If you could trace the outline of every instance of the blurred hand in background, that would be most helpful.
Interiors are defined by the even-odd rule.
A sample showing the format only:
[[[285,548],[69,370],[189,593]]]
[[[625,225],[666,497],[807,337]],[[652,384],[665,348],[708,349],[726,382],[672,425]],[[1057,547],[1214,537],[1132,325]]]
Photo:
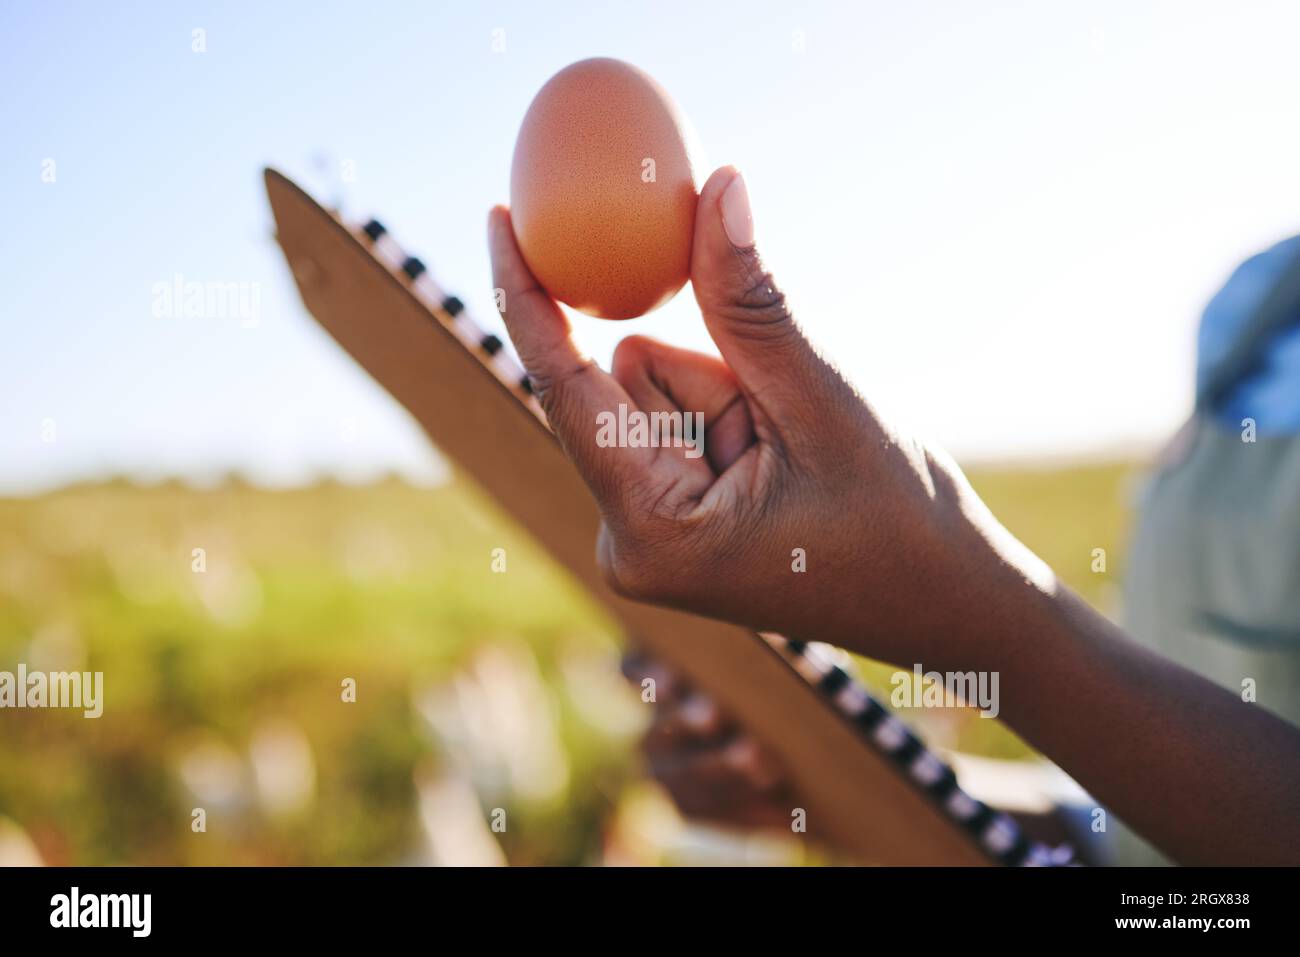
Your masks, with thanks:
[[[733,723],[712,698],[690,686],[663,663],[634,651],[623,658],[622,669],[627,679],[640,688],[648,678],[654,681],[653,721],[641,742],[651,776],[667,791],[683,815],[693,820],[726,827],[790,832],[791,810],[797,804],[787,778],[777,759],[754,738]]]

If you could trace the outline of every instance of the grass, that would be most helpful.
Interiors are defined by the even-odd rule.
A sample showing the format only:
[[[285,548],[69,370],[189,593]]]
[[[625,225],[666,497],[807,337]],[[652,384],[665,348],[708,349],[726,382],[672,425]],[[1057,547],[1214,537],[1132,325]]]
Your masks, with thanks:
[[[430,491],[392,479],[362,488],[330,483],[279,492],[232,481],[204,491],[172,483],[146,487],[120,482],[75,486],[33,498],[0,500],[0,666],[104,671],[106,711],[96,722],[65,711],[0,711],[0,814],[21,826],[46,862],[89,864],[385,864],[428,859],[418,780],[468,780],[486,817],[495,805],[509,808],[510,826],[495,838],[512,863],[581,863],[603,858],[621,805],[637,787],[634,742],[639,712],[612,675],[618,645],[610,622],[476,491],[456,482]],[[1132,466],[1120,463],[1053,469],[979,467],[970,477],[997,515],[1085,598],[1110,611],[1122,564]],[[939,742],[993,755],[1021,756],[1027,749],[999,724],[954,712],[915,716]],[[304,742],[310,771],[304,790],[287,806],[275,780],[277,760],[257,759],[265,742],[284,741]],[[541,794],[535,785],[540,754],[558,783]],[[491,573],[491,550],[506,548],[509,574]],[[866,678],[887,688],[889,669],[866,663]],[[1094,548],[1107,551],[1106,573],[1092,571]],[[356,703],[341,700],[344,679],[356,682]],[[196,806],[207,813],[206,832],[191,829]]]

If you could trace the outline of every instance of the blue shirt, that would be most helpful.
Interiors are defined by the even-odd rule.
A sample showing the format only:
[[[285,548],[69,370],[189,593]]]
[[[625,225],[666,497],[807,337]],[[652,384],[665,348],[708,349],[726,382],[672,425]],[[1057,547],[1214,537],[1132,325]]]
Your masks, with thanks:
[[[1258,435],[1300,432],[1300,310],[1291,323],[1268,343],[1252,371],[1209,410],[1213,420],[1231,429],[1240,429],[1243,418],[1254,418]],[[1221,361],[1241,335],[1243,328],[1288,268],[1293,268],[1300,253],[1300,235],[1283,241],[1243,262],[1208,304],[1202,316],[1198,337],[1197,386],[1201,390],[1211,369]]]

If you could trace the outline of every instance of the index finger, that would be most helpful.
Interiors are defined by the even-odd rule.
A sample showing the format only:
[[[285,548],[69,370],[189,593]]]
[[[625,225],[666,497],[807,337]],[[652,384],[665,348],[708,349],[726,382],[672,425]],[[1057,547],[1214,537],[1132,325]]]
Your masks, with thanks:
[[[620,404],[636,407],[622,386],[577,348],[571,337],[569,322],[561,309],[533,276],[518,249],[508,208],[498,205],[489,214],[489,241],[497,303],[510,336],[557,438],[601,503],[619,503],[625,478],[648,465],[652,448],[600,448],[597,444],[597,415],[603,411],[616,412]]]
[[[497,304],[512,340],[536,391],[541,394],[572,377],[583,373],[593,362],[580,352],[571,338],[568,320],[562,311],[535,279],[518,250],[508,208],[498,205],[489,214],[489,242]]]

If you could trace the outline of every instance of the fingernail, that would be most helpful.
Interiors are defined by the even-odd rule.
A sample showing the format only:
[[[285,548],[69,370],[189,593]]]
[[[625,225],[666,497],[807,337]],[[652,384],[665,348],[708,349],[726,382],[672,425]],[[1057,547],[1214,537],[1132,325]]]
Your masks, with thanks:
[[[698,695],[694,695],[682,704],[679,712],[684,725],[694,733],[701,734],[709,732],[716,722],[717,718],[716,708],[710,699]]]
[[[780,781],[780,775],[767,758],[760,745],[753,738],[743,737],[730,744],[725,756],[726,763],[734,770],[744,776],[752,785],[760,790],[767,790]]]
[[[743,176],[738,171],[724,191],[721,201],[721,210],[724,229],[730,241],[734,246],[745,248],[754,244],[754,230],[748,194]]]

